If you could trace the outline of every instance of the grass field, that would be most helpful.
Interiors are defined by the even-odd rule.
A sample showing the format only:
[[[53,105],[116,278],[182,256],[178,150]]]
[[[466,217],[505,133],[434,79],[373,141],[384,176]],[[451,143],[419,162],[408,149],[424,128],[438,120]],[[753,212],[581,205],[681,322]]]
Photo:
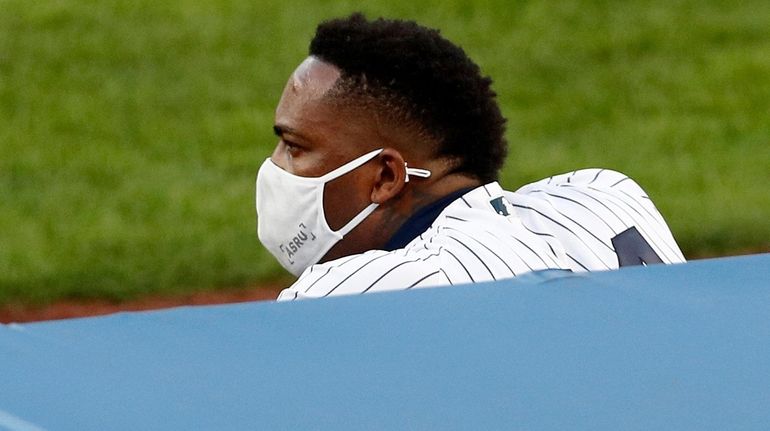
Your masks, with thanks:
[[[318,20],[360,10],[372,15],[412,18],[437,28],[464,48],[493,79],[509,126],[510,155],[501,183],[509,188],[556,173],[595,165],[627,172],[645,187],[669,222],[686,255],[691,257],[770,251],[770,1],[750,0],[736,5],[726,1],[490,1],[281,1],[52,1],[0,0],[0,302],[46,303],[61,298],[102,298],[121,300],[148,293],[174,293],[243,286],[288,277],[258,243],[255,233],[254,182],[257,167],[275,144],[271,131],[273,110],[288,75],[303,58]]]

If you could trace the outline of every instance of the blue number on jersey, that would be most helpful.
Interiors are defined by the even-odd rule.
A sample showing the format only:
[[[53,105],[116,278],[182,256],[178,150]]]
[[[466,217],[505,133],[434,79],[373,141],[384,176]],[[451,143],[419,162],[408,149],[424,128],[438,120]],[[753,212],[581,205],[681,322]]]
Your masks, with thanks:
[[[646,240],[642,236],[636,227],[632,227],[617,235],[611,240],[618,257],[619,267],[639,265],[645,264],[646,265],[657,263],[663,263],[663,261]]]

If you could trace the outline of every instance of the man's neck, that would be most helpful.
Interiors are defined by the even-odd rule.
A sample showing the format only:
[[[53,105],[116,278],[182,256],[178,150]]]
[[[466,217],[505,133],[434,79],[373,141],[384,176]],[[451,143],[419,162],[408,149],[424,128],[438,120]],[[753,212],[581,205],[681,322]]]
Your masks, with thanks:
[[[427,230],[439,215],[446,207],[466,193],[475,188],[477,186],[470,186],[450,193],[421,208],[406,220],[390,239],[383,247],[384,250],[391,251],[405,247],[410,242],[422,233]]]

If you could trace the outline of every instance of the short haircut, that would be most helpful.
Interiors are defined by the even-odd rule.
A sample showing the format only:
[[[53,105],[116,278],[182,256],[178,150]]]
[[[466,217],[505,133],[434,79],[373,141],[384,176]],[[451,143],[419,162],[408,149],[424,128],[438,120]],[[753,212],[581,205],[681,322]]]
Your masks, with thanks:
[[[368,100],[367,104],[391,120],[390,124],[414,128],[417,133],[427,134],[436,145],[436,155],[447,157],[454,161],[453,172],[461,172],[485,182],[496,181],[506,155],[505,122],[496,100],[496,94],[491,88],[492,78],[482,76],[480,69],[460,48],[441,36],[438,30],[426,28],[412,21],[382,19],[368,20],[361,14],[357,13],[348,17],[321,22],[309,47],[309,54],[337,67],[342,72],[335,89],[336,97]]]

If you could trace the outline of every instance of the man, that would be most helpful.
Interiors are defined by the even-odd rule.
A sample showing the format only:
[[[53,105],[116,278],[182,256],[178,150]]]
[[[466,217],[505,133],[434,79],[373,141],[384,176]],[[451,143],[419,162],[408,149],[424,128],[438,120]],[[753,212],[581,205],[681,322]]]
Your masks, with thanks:
[[[310,54],[291,75],[276,110],[274,130],[280,139],[271,157],[261,166],[257,180],[258,237],[284,267],[300,278],[279,295],[280,300],[448,285],[511,278],[527,272],[546,269],[582,271],[614,269],[627,264],[675,263],[685,261],[665,222],[641,188],[624,175],[609,170],[591,169],[555,176],[524,187],[514,193],[504,191],[496,181],[506,154],[504,124],[490,81],[463,51],[434,31],[404,20],[368,20],[356,13],[350,17],[321,23],[310,45]]]

